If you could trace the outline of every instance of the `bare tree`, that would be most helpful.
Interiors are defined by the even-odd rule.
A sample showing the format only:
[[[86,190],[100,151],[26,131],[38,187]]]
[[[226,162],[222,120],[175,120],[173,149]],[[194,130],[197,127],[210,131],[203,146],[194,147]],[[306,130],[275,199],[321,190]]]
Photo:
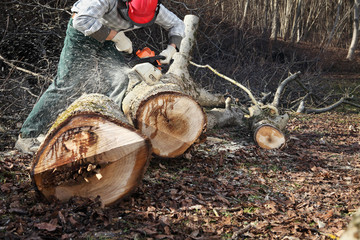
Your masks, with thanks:
[[[240,27],[242,28],[244,25],[246,19],[248,7],[249,5],[249,0],[246,0],[245,3],[243,14],[243,16]]]
[[[299,24],[301,16],[302,0],[297,0],[297,5],[295,14],[293,24],[291,35],[291,38],[292,42],[298,41],[299,39]]]
[[[289,36],[290,31],[290,27],[291,19],[290,19],[293,6],[293,2],[292,0],[288,0],[285,2],[286,6],[284,10],[285,12],[283,15],[282,22],[281,26],[282,28],[281,32],[284,39],[285,40],[287,40]]]
[[[271,35],[271,39],[275,40],[277,39],[278,27],[278,0],[274,0],[273,3],[273,13],[272,26]]]
[[[359,28],[359,10],[360,0],[355,0],[354,5],[354,9],[353,28],[353,32],[352,39],[348,52],[347,59],[352,60],[354,56],[355,50],[357,46],[358,42]]]

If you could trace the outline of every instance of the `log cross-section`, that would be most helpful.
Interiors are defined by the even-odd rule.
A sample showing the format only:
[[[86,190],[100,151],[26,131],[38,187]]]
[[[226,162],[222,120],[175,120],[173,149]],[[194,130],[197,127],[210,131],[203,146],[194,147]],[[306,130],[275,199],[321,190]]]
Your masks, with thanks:
[[[159,156],[170,157],[174,157],[180,155],[189,148],[203,131],[205,121],[203,112],[200,106],[191,98],[183,94],[171,92],[173,93],[163,93],[156,95],[154,95],[140,106],[138,111],[137,120],[137,126],[141,132],[150,137],[153,147],[153,152]]]
[[[40,147],[34,159],[31,174],[38,190],[47,198],[55,197],[60,200],[67,200],[73,196],[92,197],[100,196],[103,204],[108,205],[118,200],[135,188],[141,180],[148,163],[151,152],[149,141],[129,124],[117,105],[105,96],[97,94],[83,95],[77,100],[63,113],[59,116]]]

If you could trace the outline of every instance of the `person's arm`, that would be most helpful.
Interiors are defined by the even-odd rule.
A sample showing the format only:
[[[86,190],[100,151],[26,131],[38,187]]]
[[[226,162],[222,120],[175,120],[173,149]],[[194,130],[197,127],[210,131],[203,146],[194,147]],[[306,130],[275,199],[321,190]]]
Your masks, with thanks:
[[[181,41],[185,34],[185,25],[183,21],[179,18],[172,12],[166,8],[161,4],[160,7],[159,13],[155,21],[155,23],[159,25],[168,31],[169,43],[169,45],[174,44],[175,48],[179,49],[181,42]]]
[[[160,53],[159,55],[161,55],[165,57],[165,59],[160,61],[163,64],[169,64],[173,56],[180,47],[181,41],[185,34],[184,32],[185,30],[185,26],[184,22],[180,19],[173,13],[167,9],[162,5],[160,5],[160,8],[159,13],[155,21],[155,23],[156,23],[164,28],[169,31],[169,42],[167,48]]]
[[[73,20],[73,27],[81,32],[86,36],[92,37],[98,41],[103,42],[107,40],[112,40],[115,44],[115,46],[118,51],[123,51],[131,54],[133,50],[132,43],[129,38],[128,39],[122,31],[118,32],[114,30],[109,28],[101,23],[99,19],[103,17],[106,12],[113,10],[116,6],[117,1],[111,0],[82,0],[84,1],[79,1],[73,6],[72,11],[76,12],[75,16]]]
[[[116,7],[116,1],[112,0],[83,0],[75,3],[72,8],[71,11],[76,13],[73,22],[73,27],[84,34],[86,36],[92,37],[100,42],[104,42],[108,37],[114,37],[110,29],[99,21],[104,15],[112,9]]]
[[[109,34],[105,40],[112,40],[118,32],[114,30],[110,30]]]

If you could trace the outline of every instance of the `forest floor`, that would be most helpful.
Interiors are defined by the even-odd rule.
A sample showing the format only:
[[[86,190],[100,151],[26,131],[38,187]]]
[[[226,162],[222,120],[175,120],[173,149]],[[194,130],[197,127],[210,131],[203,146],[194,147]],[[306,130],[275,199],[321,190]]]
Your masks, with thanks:
[[[29,174],[32,159],[30,155],[21,154],[13,148],[21,123],[7,123],[6,129],[0,125],[0,239],[155,239],[195,239],[286,239],[290,240],[315,239],[337,239],[347,227],[352,215],[360,206],[359,198],[360,190],[360,119],[359,108],[354,111],[344,107],[343,111],[336,111],[320,114],[292,114],[286,129],[287,141],[285,146],[278,150],[264,150],[255,145],[248,129],[229,128],[215,129],[206,133],[206,140],[191,147],[182,157],[175,159],[152,158],[141,184],[131,195],[114,205],[102,208],[99,199],[84,199],[76,197],[64,203],[54,201],[48,202],[41,198],[35,190]],[[331,61],[332,66],[328,68],[329,72],[324,78],[343,89],[350,84],[359,85],[360,56],[355,62],[340,61],[347,53],[335,50],[322,57]],[[309,44],[301,47],[304,52],[313,50]],[[6,98],[5,94],[0,96],[1,102]],[[5,115],[0,119],[12,120]],[[14,115],[19,115],[20,111],[14,111]]]
[[[292,115],[287,128],[287,142],[283,149],[270,151],[261,149],[253,144],[247,129],[226,128],[208,132],[206,141],[193,146],[183,157],[176,159],[165,159],[153,158],[141,184],[130,196],[113,206],[101,208],[99,199],[88,199],[74,198],[65,203],[53,202],[46,202],[37,195],[29,177],[31,157],[11,150],[0,153],[0,239],[290,239],[337,239],[345,229],[351,218],[351,214],[360,206],[358,199],[360,192],[360,114],[354,114],[333,112],[315,115],[304,114]]]

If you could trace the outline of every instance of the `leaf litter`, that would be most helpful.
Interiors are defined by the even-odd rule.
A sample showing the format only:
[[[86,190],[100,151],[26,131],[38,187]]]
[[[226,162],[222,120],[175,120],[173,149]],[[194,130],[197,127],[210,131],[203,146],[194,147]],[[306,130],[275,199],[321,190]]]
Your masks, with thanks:
[[[74,197],[67,202],[52,201],[48,202],[42,199],[35,190],[28,173],[31,159],[28,155],[21,155],[15,151],[0,152],[0,215],[0,239],[290,239],[337,239],[345,229],[351,217],[360,205],[358,199],[360,188],[360,141],[360,115],[335,113],[327,113],[318,115],[294,115],[287,126],[287,143],[282,150],[263,150],[253,144],[250,134],[246,129],[225,128],[207,132],[207,140],[195,145],[182,157],[175,159],[167,159],[153,158],[141,184],[134,193],[115,205],[103,208],[99,198],[89,199]]]

